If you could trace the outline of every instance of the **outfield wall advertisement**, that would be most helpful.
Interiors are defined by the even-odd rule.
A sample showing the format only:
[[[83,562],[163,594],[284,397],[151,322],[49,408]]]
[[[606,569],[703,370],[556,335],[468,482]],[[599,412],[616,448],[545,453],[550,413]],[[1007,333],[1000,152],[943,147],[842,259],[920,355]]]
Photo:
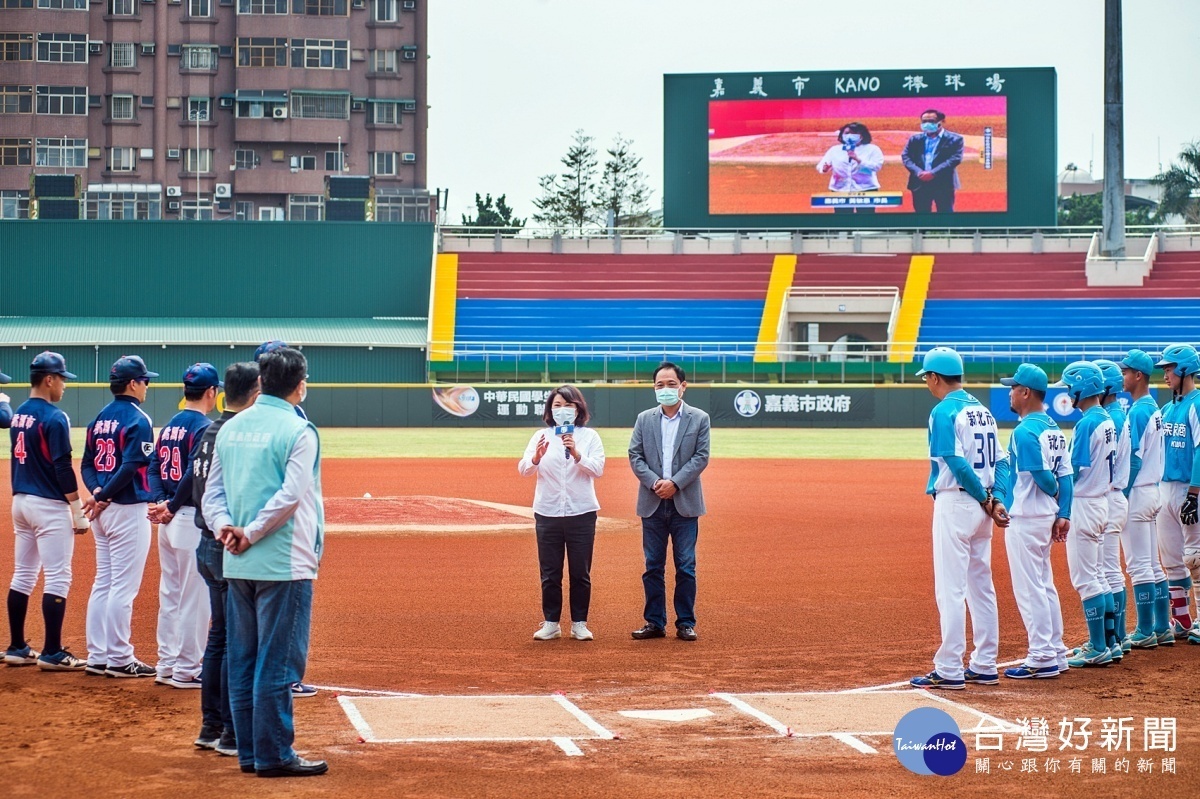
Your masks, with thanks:
[[[1053,68],[979,70],[941,69],[865,72],[748,73],[665,76],[665,220],[668,227],[956,227],[1053,225],[1055,221],[1055,161],[1056,77]]]

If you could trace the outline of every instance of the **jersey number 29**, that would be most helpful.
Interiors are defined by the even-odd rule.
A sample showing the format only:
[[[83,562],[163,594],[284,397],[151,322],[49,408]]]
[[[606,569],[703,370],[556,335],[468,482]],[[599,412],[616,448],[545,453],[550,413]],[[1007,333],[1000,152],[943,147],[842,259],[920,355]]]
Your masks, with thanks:
[[[180,449],[177,447],[170,447],[164,446],[159,449],[160,467],[160,471],[161,479],[165,480],[169,479],[178,482],[182,477],[182,467]]]
[[[994,467],[996,462],[997,448],[996,434],[990,432],[985,435],[982,433],[975,433],[974,438],[977,444],[976,451],[977,460],[972,465],[974,469],[981,469],[987,467]]]

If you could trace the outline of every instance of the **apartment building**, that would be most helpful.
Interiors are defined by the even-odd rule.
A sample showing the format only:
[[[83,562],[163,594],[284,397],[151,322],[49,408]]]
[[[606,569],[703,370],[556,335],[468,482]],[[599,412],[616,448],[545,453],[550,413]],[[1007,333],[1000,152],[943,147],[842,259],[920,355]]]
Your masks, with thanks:
[[[372,176],[372,218],[384,221],[427,221],[432,213],[425,168],[427,115],[426,86],[427,0],[0,0],[0,218],[29,218],[38,206],[30,197],[33,174],[74,174],[80,178],[80,216],[92,219],[227,219],[268,220],[325,218],[326,178],[332,175]]]

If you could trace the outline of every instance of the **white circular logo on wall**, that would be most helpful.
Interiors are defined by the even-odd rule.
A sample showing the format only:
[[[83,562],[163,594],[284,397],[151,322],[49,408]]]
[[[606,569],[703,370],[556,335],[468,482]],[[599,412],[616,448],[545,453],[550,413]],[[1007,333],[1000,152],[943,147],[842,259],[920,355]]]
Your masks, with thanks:
[[[1064,417],[1071,415],[1074,410],[1071,398],[1068,393],[1061,393],[1056,396],[1053,401],[1054,412]]]
[[[735,396],[734,401],[735,409],[739,415],[749,418],[755,416],[759,411],[761,407],[761,401],[759,395],[755,392],[751,390],[744,390]]]

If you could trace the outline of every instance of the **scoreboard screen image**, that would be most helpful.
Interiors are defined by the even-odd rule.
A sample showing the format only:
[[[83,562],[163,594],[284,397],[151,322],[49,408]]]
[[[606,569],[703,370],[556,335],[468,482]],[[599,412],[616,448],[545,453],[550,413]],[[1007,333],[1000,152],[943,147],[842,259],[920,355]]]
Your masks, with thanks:
[[[709,210],[710,214],[914,213],[914,198],[934,180],[921,181],[916,172],[925,171],[927,154],[931,173],[940,166],[947,213],[1007,212],[1007,104],[1005,96],[980,97],[827,99],[713,100],[709,102],[708,158]],[[936,133],[928,134],[921,129],[923,111],[930,119],[941,116]],[[908,186],[912,179],[919,181],[915,194]],[[933,201],[929,212],[940,212]]]
[[[664,75],[664,226],[685,229],[899,229],[1047,227],[1056,224],[1057,77],[1053,67],[933,69],[676,74]]]

